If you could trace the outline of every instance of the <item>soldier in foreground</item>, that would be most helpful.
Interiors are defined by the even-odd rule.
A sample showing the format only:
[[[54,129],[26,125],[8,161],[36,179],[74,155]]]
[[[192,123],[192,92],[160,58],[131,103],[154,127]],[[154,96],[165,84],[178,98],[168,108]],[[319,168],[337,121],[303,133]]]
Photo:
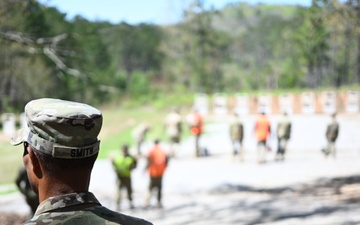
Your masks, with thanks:
[[[55,99],[44,98],[31,101],[25,106],[25,111],[27,126],[15,133],[11,140],[11,144],[15,145],[24,144],[23,161],[32,187],[39,197],[40,204],[34,216],[27,224],[142,224],[152,224],[147,221],[112,211],[102,206],[93,194],[88,191],[92,169],[98,154],[100,142],[97,138],[102,126],[102,113],[97,109],[85,104]]]

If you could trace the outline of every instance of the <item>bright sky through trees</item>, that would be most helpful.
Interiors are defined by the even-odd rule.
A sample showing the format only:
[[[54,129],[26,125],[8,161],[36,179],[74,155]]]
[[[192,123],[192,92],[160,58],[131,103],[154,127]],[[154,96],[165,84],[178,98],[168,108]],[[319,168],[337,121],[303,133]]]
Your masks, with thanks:
[[[104,0],[100,1],[92,0],[91,1],[85,0],[40,0],[38,1],[48,6],[54,6],[62,12],[67,14],[67,18],[70,19],[76,15],[80,15],[87,19],[92,21],[99,20],[105,20],[114,23],[118,23],[123,21],[132,24],[136,24],[142,22],[160,24],[166,24],[173,23],[181,19],[183,9],[187,7],[193,0],[136,0],[132,1],[124,0]],[[245,2],[251,4],[263,3],[268,4],[273,4],[310,5],[311,0],[205,0],[207,7],[213,6],[216,8],[222,7],[230,3]]]

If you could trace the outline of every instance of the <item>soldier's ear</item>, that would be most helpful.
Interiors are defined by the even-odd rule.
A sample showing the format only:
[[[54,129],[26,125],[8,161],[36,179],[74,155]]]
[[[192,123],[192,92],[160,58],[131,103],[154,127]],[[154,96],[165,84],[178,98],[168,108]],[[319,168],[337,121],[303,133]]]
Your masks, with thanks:
[[[36,177],[41,178],[42,178],[42,171],[38,156],[36,155],[34,151],[31,147],[30,145],[28,149],[28,150],[31,163],[32,164],[32,168],[31,169],[36,176]]]

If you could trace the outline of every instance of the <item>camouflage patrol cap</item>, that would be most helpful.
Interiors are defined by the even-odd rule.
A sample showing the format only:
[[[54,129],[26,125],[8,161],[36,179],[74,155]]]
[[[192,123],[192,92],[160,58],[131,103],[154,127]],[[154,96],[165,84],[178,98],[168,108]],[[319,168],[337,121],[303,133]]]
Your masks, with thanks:
[[[24,142],[28,142],[36,150],[52,156],[58,158],[75,159],[88,157],[95,154],[99,151],[99,145],[100,141],[97,138],[102,126],[102,115],[99,110],[91,106],[81,103],[57,99],[45,98],[33,100],[26,104],[25,109],[25,115],[27,127],[21,129],[15,133],[10,142],[13,145],[18,145]]]

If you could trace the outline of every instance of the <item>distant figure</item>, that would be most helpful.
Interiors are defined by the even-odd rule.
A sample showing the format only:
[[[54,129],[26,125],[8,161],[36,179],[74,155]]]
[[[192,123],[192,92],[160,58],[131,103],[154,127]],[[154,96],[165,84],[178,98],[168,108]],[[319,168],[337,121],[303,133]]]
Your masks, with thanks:
[[[177,109],[175,109],[175,110],[167,115],[164,122],[165,130],[170,142],[170,152],[173,157],[175,156],[178,149],[181,138],[182,130],[182,118]]]
[[[138,156],[141,156],[141,147],[146,138],[147,133],[150,131],[151,127],[151,126],[145,123],[142,123],[134,129],[133,134],[133,138],[135,139],[137,151]]]
[[[15,181],[16,184],[22,194],[24,195],[25,199],[31,210],[31,217],[34,215],[37,208],[39,204],[39,199],[37,194],[32,190],[27,174],[25,167],[22,167],[19,171],[19,172]]]
[[[256,120],[255,125],[255,130],[254,128],[255,135],[257,142],[257,153],[258,163],[265,163],[266,161],[266,154],[269,149],[267,145],[267,140],[270,135],[271,131],[271,127],[270,122],[268,118],[263,111],[258,117]]]
[[[163,175],[167,167],[168,163],[168,157],[165,151],[160,147],[158,138],[154,141],[154,145],[150,150],[147,157],[147,164],[146,169],[148,170],[150,178],[149,191],[145,204],[146,208],[150,206],[151,201],[151,197],[153,189],[157,189],[157,206],[158,208],[162,208],[162,183]]]
[[[286,112],[284,112],[283,116],[279,122],[277,126],[277,132],[278,146],[276,155],[275,160],[278,161],[284,161],[286,151],[287,147],[288,140],[290,139],[291,133],[291,121],[290,121]]]
[[[244,153],[243,154],[242,143],[244,135],[244,129],[243,124],[239,117],[237,113],[234,113],[234,114],[230,121],[229,128],[229,132],[232,143],[233,150],[233,154],[234,158],[239,154],[239,157],[241,161],[243,161]]]
[[[188,115],[187,120],[188,123],[190,127],[190,130],[191,134],[195,136],[195,151],[196,151],[195,155],[196,157],[200,157],[201,155],[200,143],[200,138],[202,134],[203,130],[203,117],[197,109],[195,109],[192,114]]]
[[[122,148],[122,154],[117,156],[111,160],[117,176],[118,188],[117,202],[116,200],[118,212],[120,210],[121,200],[121,190],[122,188],[126,188],[127,192],[127,196],[129,201],[130,207],[132,210],[134,208],[132,196],[132,190],[131,171],[137,166],[137,162],[136,158],[130,155],[128,149],[128,145],[123,145]]]
[[[336,119],[336,113],[335,113],[331,115],[331,121],[328,125],[326,131],[326,133],[327,145],[325,149],[323,149],[323,154],[324,152],[325,157],[329,156],[330,154],[334,157],[332,158],[336,158],[336,152],[335,143],[337,139],[339,132],[339,124]]]

